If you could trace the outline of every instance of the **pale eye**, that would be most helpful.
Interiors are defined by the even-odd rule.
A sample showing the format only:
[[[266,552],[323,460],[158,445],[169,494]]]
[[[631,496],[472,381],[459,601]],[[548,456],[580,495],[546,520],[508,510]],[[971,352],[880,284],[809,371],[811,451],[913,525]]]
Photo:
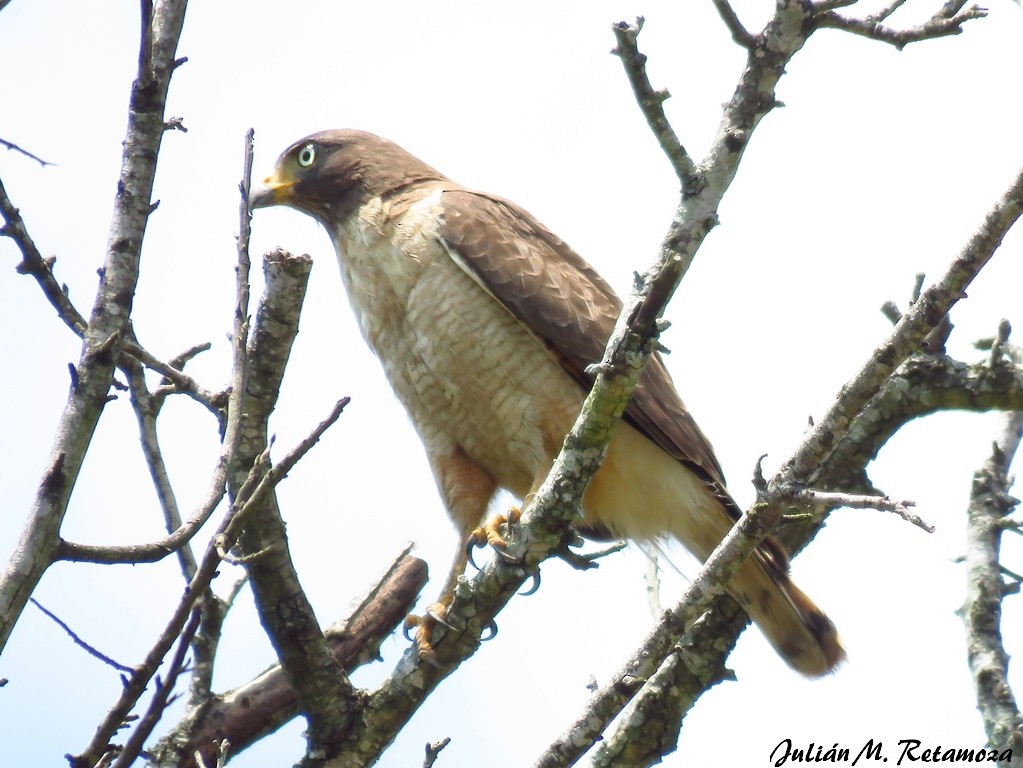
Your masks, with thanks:
[[[309,167],[314,163],[316,156],[315,146],[312,144],[307,144],[300,149],[297,155],[297,161],[300,166],[305,167]]]

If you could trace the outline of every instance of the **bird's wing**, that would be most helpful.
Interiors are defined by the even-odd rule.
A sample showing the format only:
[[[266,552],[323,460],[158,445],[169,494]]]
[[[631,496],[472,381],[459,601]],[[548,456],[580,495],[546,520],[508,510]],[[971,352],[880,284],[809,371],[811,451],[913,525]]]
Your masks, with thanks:
[[[555,352],[564,368],[587,390],[594,379],[584,371],[588,365],[599,362],[623,304],[599,274],[564,242],[521,207],[501,198],[461,189],[448,189],[443,193],[439,235],[451,257],[486,290]],[[725,490],[722,472],[710,445],[679,397],[660,356],[655,353],[647,364],[624,416],[633,426],[707,482],[734,516],[738,511]]]

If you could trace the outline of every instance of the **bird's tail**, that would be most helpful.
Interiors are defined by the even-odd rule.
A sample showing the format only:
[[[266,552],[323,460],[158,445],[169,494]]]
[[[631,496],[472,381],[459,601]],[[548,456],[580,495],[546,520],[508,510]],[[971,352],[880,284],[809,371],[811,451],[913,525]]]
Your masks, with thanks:
[[[775,543],[768,541],[747,560],[726,589],[742,606],[776,650],[791,667],[809,677],[818,677],[833,671],[846,656],[834,625],[824,612],[790,580],[787,570],[787,560]]]

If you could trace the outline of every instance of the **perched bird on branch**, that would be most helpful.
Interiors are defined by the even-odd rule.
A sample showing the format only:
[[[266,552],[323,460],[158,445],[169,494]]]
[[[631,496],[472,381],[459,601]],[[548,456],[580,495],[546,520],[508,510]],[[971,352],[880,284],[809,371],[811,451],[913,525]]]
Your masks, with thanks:
[[[283,204],[308,214],[324,226],[337,251],[343,281],[363,334],[419,433],[445,505],[464,543],[477,530],[496,491],[504,488],[523,500],[542,484],[593,380],[586,367],[600,359],[622,305],[610,286],[562,240],[513,202],[460,186],[388,140],[352,129],[316,133],[294,143],[279,157],[273,173],[252,196],[253,208]],[[659,355],[652,356],[608,448],[607,458],[585,493],[576,527],[580,534],[652,542],[673,538],[705,560],[741,513],[727,491],[713,450],[682,402]],[[789,665],[808,677],[833,670],[845,656],[832,622],[789,580],[786,556],[775,542],[766,540],[726,587]],[[468,561],[461,545],[434,613],[441,616]],[[430,652],[429,620],[416,636],[422,651]]]

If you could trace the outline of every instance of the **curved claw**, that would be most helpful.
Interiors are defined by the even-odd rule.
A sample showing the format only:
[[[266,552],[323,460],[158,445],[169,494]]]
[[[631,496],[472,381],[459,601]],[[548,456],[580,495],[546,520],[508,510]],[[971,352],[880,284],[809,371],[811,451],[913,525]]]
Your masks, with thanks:
[[[483,546],[477,537],[475,533],[474,533],[468,537],[465,547],[465,553],[468,563],[472,565],[478,572],[481,568],[474,562],[473,551],[477,548]]]
[[[522,565],[524,560],[502,549],[496,549],[494,550],[501,559],[508,565]]]
[[[426,610],[426,615],[435,622],[440,625],[445,627],[450,630],[457,631],[457,630],[453,625],[446,621],[444,617],[431,607]]]
[[[484,630],[488,630],[490,632],[484,637],[481,633],[480,642],[486,642],[492,640],[498,634],[498,629],[495,621],[490,619],[483,627]]]
[[[532,585],[525,591],[517,593],[521,596],[529,596],[535,594],[540,587],[541,583],[540,571],[538,567],[532,574]]]
[[[407,618],[403,623],[402,632],[404,637],[407,641],[412,642],[414,638],[411,633],[411,630],[416,624]]]

